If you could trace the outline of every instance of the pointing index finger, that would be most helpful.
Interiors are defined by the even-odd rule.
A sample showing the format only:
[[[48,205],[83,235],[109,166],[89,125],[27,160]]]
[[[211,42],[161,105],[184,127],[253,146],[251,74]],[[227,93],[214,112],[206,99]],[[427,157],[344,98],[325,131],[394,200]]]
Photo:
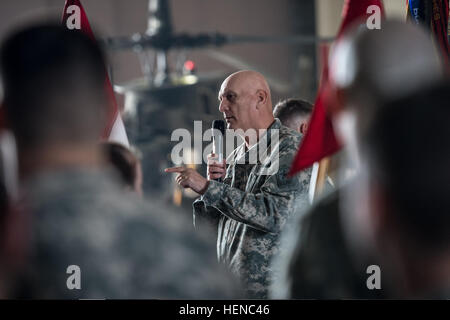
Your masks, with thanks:
[[[185,167],[181,166],[177,166],[179,167],[174,167],[166,168],[164,171],[168,173],[174,172],[178,172],[179,173],[184,171],[185,169]]]

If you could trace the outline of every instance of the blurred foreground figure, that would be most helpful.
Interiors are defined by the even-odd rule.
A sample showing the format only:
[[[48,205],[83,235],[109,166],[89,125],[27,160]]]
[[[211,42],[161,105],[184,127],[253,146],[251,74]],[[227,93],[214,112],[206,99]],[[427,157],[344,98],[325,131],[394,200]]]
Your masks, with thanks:
[[[344,151],[348,159],[348,165],[358,171],[360,167],[359,151],[361,138],[366,134],[375,114],[384,103],[420,89],[442,78],[442,67],[429,36],[422,30],[412,25],[393,21],[382,21],[381,30],[369,30],[363,27],[351,31],[337,43],[331,55],[330,76],[334,86],[330,92],[331,97],[328,111],[337,134],[345,146]],[[354,216],[354,220],[347,220],[351,240],[348,243],[342,226],[343,214],[349,211],[358,212],[367,204],[367,199],[363,197],[362,190],[352,182],[347,182],[337,190],[317,203],[306,216],[298,221],[295,231],[286,236],[286,243],[292,243],[288,260],[281,258],[276,263],[283,265],[284,275],[279,285],[273,288],[273,296],[280,298],[310,298],[325,299],[348,298],[369,298],[386,297],[385,290],[369,290],[366,284],[368,266],[374,263],[374,257],[368,256],[353,262],[351,246],[359,246],[358,234],[364,234],[367,230],[356,227],[358,216]],[[383,282],[382,289],[388,286]],[[346,174],[344,166],[342,175]]]
[[[168,169],[181,174],[177,177],[178,183],[185,187],[189,187],[203,195],[193,203],[195,224],[212,224],[217,233],[217,248],[219,260],[225,264],[241,279],[244,285],[249,298],[268,298],[268,288],[278,274],[270,265],[272,258],[279,250],[281,232],[294,214],[309,206],[307,198],[310,176],[310,170],[303,171],[293,179],[286,176],[301,139],[301,134],[282,125],[279,119],[273,117],[270,89],[264,77],[259,72],[244,70],[232,74],[223,81],[219,94],[219,109],[223,114],[229,129],[238,130],[244,142],[233,151],[224,163],[208,163],[208,180],[200,176],[196,171],[179,168]],[[218,178],[223,178],[223,183],[213,180]]]
[[[358,239],[369,248],[374,247],[381,262],[381,274],[395,289],[394,295],[401,298],[450,299],[450,138],[450,107],[450,84],[448,83],[418,92],[406,98],[394,102],[385,107],[376,117],[369,131],[367,144],[362,153],[362,161],[367,163],[368,174],[359,177],[366,193],[369,205],[368,210],[359,213],[361,219],[356,219],[351,213],[347,218],[356,224],[352,227],[369,231]]]
[[[127,190],[134,191],[140,196],[142,196],[142,172],[140,160],[138,158],[130,149],[123,145],[115,142],[105,142],[100,145],[107,164],[113,167],[118,173],[122,185]]]
[[[6,187],[4,181],[4,167],[3,163],[0,157],[0,299],[6,298],[9,284],[8,278],[10,278],[11,273],[9,269],[12,267],[11,261],[5,261],[4,257],[6,254],[10,254],[10,248],[7,247],[7,229],[6,222],[8,218],[9,210],[9,200]],[[14,259],[10,256],[10,260]]]
[[[111,171],[103,168],[98,142],[100,131],[104,126],[104,108],[106,101],[104,86],[104,59],[99,47],[81,32],[68,30],[60,25],[36,25],[12,34],[1,47],[1,70],[4,86],[4,102],[9,123],[17,141],[20,177],[23,196],[21,204],[29,215],[27,263],[15,292],[9,297],[49,298],[235,298],[234,283],[217,264],[214,257],[214,248],[185,226],[190,223],[157,201],[146,203],[121,190]]]

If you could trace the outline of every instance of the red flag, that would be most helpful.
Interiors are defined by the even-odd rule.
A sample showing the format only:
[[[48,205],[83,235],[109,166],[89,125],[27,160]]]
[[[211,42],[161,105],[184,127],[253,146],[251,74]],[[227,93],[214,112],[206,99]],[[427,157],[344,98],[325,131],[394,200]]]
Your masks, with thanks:
[[[129,145],[127,136],[123,124],[118,108],[113,89],[105,67],[105,89],[107,92],[109,101],[107,113],[107,124],[102,133],[101,139],[108,140],[115,140],[127,146]],[[94,41],[95,37],[91,29],[87,16],[81,3],[79,0],[66,0],[66,2],[63,10],[62,23],[70,29],[78,29],[85,33]],[[76,25],[74,15],[79,14],[79,25]]]
[[[289,175],[292,175],[310,166],[315,162],[334,153],[339,150],[341,146],[336,138],[332,123],[327,113],[328,97],[328,91],[330,87],[328,76],[328,51],[326,51],[326,55],[323,60],[322,80],[319,88],[309,126],[306,134],[301,143],[300,148],[293,162]],[[367,13],[367,8],[372,5],[378,6],[382,15],[384,14],[383,6],[381,0],[346,0],[344,4],[342,15],[343,19],[337,37],[338,40],[347,29],[358,21],[365,22],[372,13]]]

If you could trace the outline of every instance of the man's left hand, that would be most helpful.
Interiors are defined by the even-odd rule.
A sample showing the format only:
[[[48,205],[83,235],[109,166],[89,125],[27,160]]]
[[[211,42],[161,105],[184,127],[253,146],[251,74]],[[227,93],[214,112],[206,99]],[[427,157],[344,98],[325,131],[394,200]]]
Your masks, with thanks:
[[[201,175],[194,169],[181,166],[177,167],[166,168],[164,172],[171,173],[179,173],[176,178],[176,182],[180,185],[185,188],[190,188],[196,192],[203,195],[206,191],[209,184],[209,181]]]

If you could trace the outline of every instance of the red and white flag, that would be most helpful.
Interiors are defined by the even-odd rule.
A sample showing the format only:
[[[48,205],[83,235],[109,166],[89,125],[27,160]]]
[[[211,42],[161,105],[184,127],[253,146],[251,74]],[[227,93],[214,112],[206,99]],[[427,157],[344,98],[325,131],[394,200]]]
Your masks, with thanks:
[[[105,89],[107,92],[109,101],[107,113],[107,123],[102,133],[101,138],[102,140],[106,140],[118,142],[128,147],[129,143],[125,129],[118,107],[110,80],[105,67]],[[62,24],[72,30],[80,30],[86,34],[95,41],[95,37],[92,31],[86,14],[79,0],[66,0],[63,12]]]

